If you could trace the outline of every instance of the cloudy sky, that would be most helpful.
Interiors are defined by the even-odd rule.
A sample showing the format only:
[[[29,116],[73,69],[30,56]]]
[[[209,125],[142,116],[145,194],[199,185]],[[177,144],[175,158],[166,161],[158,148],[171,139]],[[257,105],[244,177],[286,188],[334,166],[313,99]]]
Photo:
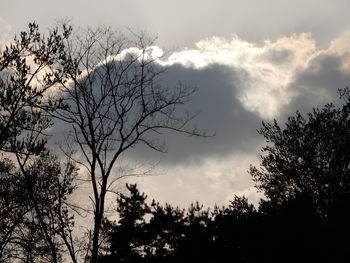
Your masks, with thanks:
[[[107,25],[120,30],[130,28],[134,31],[145,30],[150,36],[158,36],[157,44],[159,49],[168,51],[168,55],[159,61],[168,70],[163,79],[165,85],[175,85],[178,81],[198,87],[198,92],[189,106],[192,110],[202,112],[194,123],[200,127],[216,133],[215,138],[199,139],[177,136],[167,136],[168,154],[162,155],[141,149],[131,154],[134,161],[143,164],[159,162],[153,176],[136,179],[140,186],[151,197],[163,202],[167,201],[173,204],[183,206],[197,200],[208,205],[227,204],[234,194],[246,195],[255,203],[258,197],[247,171],[250,164],[257,164],[259,151],[264,142],[256,131],[264,120],[284,120],[298,109],[304,112],[331,101],[337,102],[337,90],[350,84],[350,6],[349,0],[243,0],[179,0],[175,1],[157,0],[107,0],[91,1],[87,0],[55,1],[43,0],[23,1],[15,0],[9,1],[1,0],[0,19],[0,40],[5,41],[26,28],[28,22],[35,20],[43,30],[60,21],[67,20],[76,27]]]

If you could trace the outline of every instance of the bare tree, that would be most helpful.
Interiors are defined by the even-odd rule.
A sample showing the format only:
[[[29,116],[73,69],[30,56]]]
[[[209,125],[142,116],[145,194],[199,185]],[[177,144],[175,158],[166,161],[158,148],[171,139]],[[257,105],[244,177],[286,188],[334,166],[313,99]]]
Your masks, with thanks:
[[[160,139],[163,131],[168,130],[196,136],[205,136],[194,128],[187,128],[194,116],[187,113],[182,105],[189,101],[196,89],[180,85],[176,87],[167,87],[160,84],[160,76],[164,72],[153,53],[152,41],[148,40],[144,35],[138,36],[133,35],[134,42],[117,34],[108,29],[100,28],[96,30],[88,30],[77,37],[76,41],[71,43],[70,50],[70,58],[71,68],[76,70],[69,73],[70,81],[63,86],[65,109],[57,111],[56,116],[72,126],[69,134],[83,155],[83,162],[88,172],[93,194],[91,198],[93,203],[94,219],[94,225],[91,237],[91,251],[90,262],[97,262],[99,250],[99,240],[101,225],[104,216],[106,195],[115,180],[110,179],[113,169],[118,162],[123,153],[139,144],[144,144],[153,150],[164,152],[165,148]]]

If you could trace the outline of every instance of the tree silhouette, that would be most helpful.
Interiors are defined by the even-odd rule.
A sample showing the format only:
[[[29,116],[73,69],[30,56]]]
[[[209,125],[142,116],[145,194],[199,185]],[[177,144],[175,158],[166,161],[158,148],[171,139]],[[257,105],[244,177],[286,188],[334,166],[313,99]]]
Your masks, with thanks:
[[[77,33],[72,38],[72,30],[69,26],[63,25],[50,31],[47,37],[41,34],[36,23],[31,23],[28,30],[20,34],[2,53],[0,59],[0,149],[4,154],[2,165],[2,181],[9,186],[11,174],[20,172],[25,180],[30,181],[32,169],[36,165],[48,165],[39,161],[56,162],[50,156],[46,144],[45,132],[53,125],[52,117],[70,126],[70,131],[67,135],[70,149],[81,152],[83,157],[77,160],[87,171],[92,188],[93,224],[88,242],[92,248],[85,260],[97,262],[100,243],[100,232],[104,215],[106,196],[116,180],[128,175],[124,174],[117,178],[110,179],[114,168],[123,154],[138,144],[144,144],[151,149],[163,152],[166,150],[160,136],[166,130],[197,136],[204,136],[194,128],[187,127],[194,116],[186,112],[183,105],[189,101],[195,89],[182,85],[170,88],[160,84],[160,76],[164,72],[161,66],[156,63],[157,58],[153,56],[152,41],[147,40],[145,36],[134,36],[137,41],[129,40],[105,28]],[[49,224],[46,211],[38,211],[43,207],[40,203],[34,205],[36,217],[43,232],[45,243],[49,249],[52,262],[60,262],[60,258],[56,235],[60,235],[73,262],[77,261],[70,230],[66,233],[62,224],[60,232],[51,233],[49,227],[57,223]],[[3,207],[5,222],[10,216],[17,225],[17,217],[26,213],[25,209],[11,215],[8,209],[17,199],[9,198]],[[29,199],[39,201],[44,199],[34,196],[40,192],[33,192]],[[74,160],[67,152],[69,160],[68,169]],[[3,193],[4,200],[9,196]],[[10,226],[8,230],[14,229]]]
[[[228,258],[235,259],[239,262],[247,262],[241,259],[252,251],[248,244],[254,236],[252,230],[250,236],[246,237],[247,231],[255,222],[256,209],[244,198],[236,197],[228,208],[216,208],[213,213],[198,203],[193,204],[187,209],[180,209],[167,204],[161,205],[153,200],[150,206],[146,204],[146,196],[139,193],[135,185],[128,185],[130,196],[121,195],[118,199],[118,209],[120,218],[118,223],[107,222],[107,228],[110,238],[106,248],[106,253],[100,256],[100,262],[219,262]]]
[[[350,190],[350,179],[349,175],[350,155],[347,153],[350,145],[350,117],[349,104],[347,103],[338,109],[330,103],[321,109],[315,109],[309,114],[306,120],[298,111],[295,116],[289,118],[283,130],[276,121],[272,123],[263,123],[263,128],[259,131],[266,139],[268,145],[262,149],[261,162],[261,168],[251,167],[250,172],[259,190],[262,190],[269,199],[276,202],[282,202],[300,194],[309,196],[315,201],[320,213],[325,217],[332,215],[332,210],[341,204],[344,200],[348,201]]]
[[[104,229],[108,234],[109,244],[106,249],[109,255],[104,257],[103,262],[137,262],[140,256],[139,254],[143,247],[148,241],[147,231],[143,230],[146,224],[145,219],[146,214],[150,213],[150,209],[145,201],[147,197],[139,192],[135,185],[127,185],[126,186],[130,193],[130,195],[119,194],[117,201],[117,210],[119,217],[118,224],[106,220],[104,224]]]
[[[1,228],[0,236],[1,254],[1,259],[5,262],[15,262],[16,259],[25,262],[36,262],[59,261],[64,251],[75,255],[72,234],[73,218],[69,213],[69,205],[68,198],[74,189],[73,183],[76,173],[75,167],[71,164],[63,165],[54,157],[47,156],[43,158],[34,160],[31,164],[26,166],[24,172],[12,163],[10,169],[2,169],[0,181],[1,182],[0,197],[1,204],[0,208],[1,214],[0,220]]]
[[[283,220],[295,227],[294,234],[288,235],[294,237],[296,243],[307,239],[302,230],[306,233],[315,226],[319,226],[319,228],[306,236],[313,237],[310,243],[317,244],[318,256],[325,252],[323,258],[327,257],[340,260],[349,259],[350,247],[344,238],[350,233],[349,223],[350,215],[350,156],[348,152],[350,144],[350,118],[349,89],[344,89],[342,98],[346,101],[340,108],[336,107],[331,103],[320,109],[314,109],[305,119],[298,111],[294,117],[289,117],[283,129],[276,121],[272,123],[263,123],[263,127],[259,132],[265,137],[268,144],[262,149],[261,162],[260,168],[251,167],[250,172],[256,183],[257,188],[267,196],[267,202],[262,202],[261,209],[269,215],[273,215],[274,219],[279,218],[285,213],[290,216],[283,216]],[[322,233],[323,237],[316,239],[318,232]],[[282,235],[275,240],[283,240]],[[319,240],[323,241],[326,246],[320,244]],[[291,218],[295,219],[292,224]],[[301,249],[302,245],[296,247]]]
[[[109,29],[101,28],[96,30],[89,30],[78,36],[68,50],[68,57],[66,62],[74,70],[69,73],[70,82],[62,83],[62,91],[65,107],[55,112],[55,116],[70,125],[71,131],[68,135],[75,146],[82,154],[81,164],[87,169],[92,188],[92,195],[94,215],[94,225],[91,237],[91,262],[96,263],[99,250],[99,237],[104,215],[106,195],[113,185],[119,178],[110,179],[113,169],[118,163],[123,154],[140,144],[144,144],[152,150],[165,152],[164,144],[160,140],[164,131],[172,131],[197,136],[205,136],[194,128],[189,128],[188,124],[195,116],[179,109],[191,99],[195,89],[182,85],[170,88],[160,84],[160,79],[163,69],[155,63],[157,58],[152,55],[152,41],[148,41],[145,36],[136,36],[136,41],[129,40],[117,35]]]
[[[57,28],[51,31],[47,37],[40,34],[38,27],[35,23],[30,23],[28,31],[24,32],[2,51],[0,58],[0,145],[1,156],[0,165],[1,199],[0,261],[9,262],[17,260],[25,262],[59,262],[61,258],[62,245],[69,251],[73,262],[76,262],[72,239],[70,235],[72,219],[68,214],[67,198],[71,193],[74,187],[72,183],[76,171],[73,164],[69,161],[65,166],[54,157],[50,156],[46,144],[45,131],[53,124],[48,114],[61,106],[61,100],[53,98],[51,90],[59,83],[64,82],[67,69],[64,63],[64,56],[65,42],[70,36],[71,28],[63,26],[61,30]]]
[[[228,258],[229,258],[233,261],[240,262],[253,262],[260,257],[257,249],[259,242],[261,227],[260,223],[261,219],[258,214],[258,213],[253,205],[249,203],[247,198],[243,197],[234,196],[234,199],[231,201],[229,206],[220,208],[216,207],[213,212],[213,221],[212,234],[214,242],[212,252],[213,262],[221,262]]]

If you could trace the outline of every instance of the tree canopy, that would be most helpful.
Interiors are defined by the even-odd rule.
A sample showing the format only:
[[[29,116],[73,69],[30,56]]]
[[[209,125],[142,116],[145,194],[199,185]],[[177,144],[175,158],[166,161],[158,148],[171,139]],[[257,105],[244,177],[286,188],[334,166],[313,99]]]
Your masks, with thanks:
[[[264,123],[259,133],[264,136],[268,144],[262,150],[260,168],[251,167],[250,172],[258,189],[262,191],[270,201],[278,203],[301,196],[306,197],[313,201],[320,215],[324,217],[329,217],[344,210],[349,202],[350,192],[350,156],[348,152],[350,145],[350,105],[348,99],[346,92],[343,97],[346,103],[339,107],[329,104],[321,109],[315,109],[304,118],[298,111],[295,116],[289,117],[283,128],[275,121],[271,123]]]

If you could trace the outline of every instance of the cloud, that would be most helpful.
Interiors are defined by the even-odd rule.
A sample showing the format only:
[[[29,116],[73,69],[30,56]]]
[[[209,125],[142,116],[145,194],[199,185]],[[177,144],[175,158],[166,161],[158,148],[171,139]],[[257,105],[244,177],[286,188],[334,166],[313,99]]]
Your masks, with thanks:
[[[304,67],[310,58],[314,54],[316,47],[315,42],[309,33],[303,33],[298,35],[294,34],[289,37],[283,37],[273,41],[266,41],[260,45],[242,40],[238,36],[234,36],[230,39],[214,37],[201,41],[196,44],[196,49],[188,49],[173,53],[167,60],[161,62],[164,66],[177,64],[189,69],[204,69],[208,66],[218,64],[229,68],[233,71],[232,85],[236,92],[236,97],[246,110],[256,113],[263,118],[271,118],[285,105],[289,103],[294,94],[287,87],[297,70]],[[243,74],[235,74],[235,72],[240,72]]]
[[[280,114],[291,107],[299,93],[292,85],[298,75],[307,70],[311,62],[319,52],[316,48],[316,44],[309,33],[298,34],[294,34],[288,37],[283,37],[273,41],[266,41],[260,45],[245,41],[236,36],[229,39],[215,37],[198,42],[195,49],[187,49],[175,52],[162,60],[158,58],[158,64],[165,68],[167,72],[162,78],[162,85],[169,86],[175,86],[180,81],[186,84],[198,86],[198,92],[187,106],[190,112],[200,111],[200,115],[194,121],[197,127],[216,133],[215,138],[201,139],[176,135],[166,136],[169,153],[163,157],[155,153],[147,153],[150,149],[138,148],[133,153],[134,158],[143,158],[143,156],[162,159],[163,163],[176,165],[185,162],[190,163],[201,158],[214,157],[224,157],[233,153],[242,152],[251,152],[263,140],[256,132],[262,121],[280,117]]]
[[[144,147],[138,147],[132,153],[135,159],[146,157],[150,158],[161,158],[163,163],[175,165],[181,163],[190,163],[202,158],[211,156],[215,157],[219,156],[222,157],[236,151],[246,152],[251,150],[260,139],[256,132],[261,122],[260,118],[255,114],[246,110],[241,103],[236,97],[237,84],[235,84],[235,77],[241,76],[245,72],[235,72],[225,66],[215,65],[211,65],[202,69],[193,69],[174,64],[174,65],[167,67],[167,74],[163,75],[162,80],[163,85],[171,86],[175,86],[179,80],[184,83],[189,83],[198,87],[198,92],[193,96],[193,100],[185,106],[191,112],[200,112],[193,124],[201,129],[216,134],[211,138],[202,138],[187,136],[180,134],[171,134],[165,135],[168,153],[163,155]]]
[[[10,34],[12,34],[12,28],[11,24],[7,23],[6,20],[1,17],[0,18],[0,52],[2,51],[5,46],[10,44],[11,42],[11,38],[14,37]]]
[[[171,169],[161,168],[157,169],[159,175],[147,177],[135,178],[129,179],[139,184],[140,189],[148,194],[150,199],[154,199],[162,203],[168,202],[176,206],[185,207],[192,203],[198,201],[212,207],[216,205],[228,205],[235,195],[244,195],[248,197],[250,201],[256,204],[261,196],[254,188],[250,178],[246,171],[251,163],[255,159],[255,155],[241,153],[228,156],[224,158],[209,158],[202,160],[201,164],[193,165],[188,165],[184,164],[175,166]]]
[[[177,136],[168,138],[169,153],[164,156],[161,163],[161,168],[167,171],[166,175],[144,180],[145,188],[159,200],[172,200],[177,204],[183,204],[198,199],[208,204],[225,203],[232,199],[233,193],[247,195],[255,204],[259,197],[247,172],[250,163],[257,164],[259,150],[264,143],[256,131],[260,126],[261,121],[276,118],[282,123],[297,110],[308,112],[315,106],[322,107],[324,104],[338,99],[337,89],[348,86],[350,74],[350,33],[345,34],[331,42],[326,49],[317,49],[315,41],[309,33],[280,38],[274,41],[266,41],[261,45],[246,42],[235,36],[230,40],[219,38],[212,38],[198,43],[196,49],[178,51],[160,63],[169,70],[163,81],[170,85],[178,80],[198,86],[199,90],[190,106],[192,110],[202,110],[197,121],[197,126],[217,130],[217,137],[208,139],[182,138]],[[146,156],[146,152],[140,151],[138,157]]]
[[[6,20],[1,17],[0,18],[0,39],[1,41],[6,40],[9,38],[9,34],[12,33],[12,28],[11,24],[7,23]]]
[[[314,107],[321,107],[325,104],[331,102],[338,104],[340,103],[338,90],[349,86],[350,82],[350,32],[348,32],[331,42],[328,48],[321,50],[317,50],[308,61],[306,66],[301,70],[297,71],[294,75],[293,81],[289,84],[287,88],[294,91],[295,95],[290,104],[285,107],[281,113],[281,117],[285,118],[296,110],[299,110],[304,113],[308,112]]]
[[[271,40],[258,44],[245,41],[236,36],[229,39],[214,37],[198,42],[196,48],[179,50],[163,58],[159,58],[163,53],[159,47],[150,47],[148,55],[157,58],[158,65],[166,70],[160,84],[169,87],[176,86],[179,81],[187,85],[198,87],[198,91],[186,108],[192,112],[201,112],[194,121],[195,125],[210,132],[215,132],[216,136],[212,138],[187,137],[179,134],[164,134],[168,149],[168,153],[164,155],[141,146],[131,150],[126,157],[128,162],[145,163],[160,162],[155,172],[159,176],[137,179],[142,189],[152,197],[160,201],[168,201],[178,205],[185,205],[196,200],[212,205],[226,203],[231,199],[234,193],[247,195],[255,204],[259,197],[254,188],[250,176],[247,172],[250,163],[258,164],[257,156],[265,140],[255,131],[261,127],[261,121],[276,118],[282,123],[297,110],[305,112],[310,111],[313,106],[321,106],[330,101],[337,101],[337,89],[345,87],[349,81],[350,71],[350,33],[345,34],[331,42],[327,48],[320,49],[310,33],[302,33]]]

